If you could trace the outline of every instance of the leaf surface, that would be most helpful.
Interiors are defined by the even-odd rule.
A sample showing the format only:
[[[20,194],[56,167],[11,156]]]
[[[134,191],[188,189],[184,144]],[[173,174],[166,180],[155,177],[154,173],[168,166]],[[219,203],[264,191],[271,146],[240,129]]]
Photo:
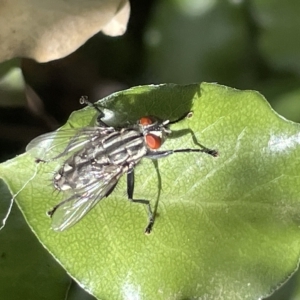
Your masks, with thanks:
[[[111,95],[101,102],[108,110],[106,115],[111,117],[107,122],[125,124],[146,115],[154,115],[164,119],[175,119],[188,111],[193,111],[193,116],[171,126],[173,134],[164,144],[162,149],[196,148],[188,129],[192,130],[198,141],[205,146],[219,151],[219,157],[215,158],[201,153],[178,153],[157,161],[157,170],[151,160],[145,159],[136,167],[135,198],[151,200],[152,208],[157,204],[157,214],[153,231],[149,236],[144,235],[143,230],[147,223],[146,210],[144,206],[126,201],[126,180],[124,175],[113,193],[101,202],[75,226],[61,233],[53,232],[50,227],[51,222],[45,212],[61,201],[63,195],[55,192],[51,182],[55,170],[59,167],[59,163],[35,164],[31,154],[27,153],[0,165],[0,176],[5,180],[13,194],[18,193],[16,199],[28,223],[41,242],[74,278],[87,290],[101,299],[256,299],[270,293],[296,269],[299,258],[300,192],[299,166],[300,162],[299,125],[286,120],[275,113],[259,93],[252,91],[241,91],[214,84],[203,83],[183,86],[171,85],[147,86],[138,87]],[[92,108],[88,107],[72,114],[65,128],[87,126],[94,122],[96,114]]]

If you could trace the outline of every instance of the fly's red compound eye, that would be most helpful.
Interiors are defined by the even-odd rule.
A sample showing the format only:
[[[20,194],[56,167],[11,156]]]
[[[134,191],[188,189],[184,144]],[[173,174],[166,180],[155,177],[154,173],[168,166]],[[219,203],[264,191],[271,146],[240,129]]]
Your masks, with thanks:
[[[161,147],[162,142],[160,137],[153,134],[147,134],[145,137],[146,142],[147,146],[151,149],[157,149]]]
[[[144,117],[140,118],[140,124],[144,126],[146,126],[151,124],[154,122],[150,119],[152,118],[147,117]]]

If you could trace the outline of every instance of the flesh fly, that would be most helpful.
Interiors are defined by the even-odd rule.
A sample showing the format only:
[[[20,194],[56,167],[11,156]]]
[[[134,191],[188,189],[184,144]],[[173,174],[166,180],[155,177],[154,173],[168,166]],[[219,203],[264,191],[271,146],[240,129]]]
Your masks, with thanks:
[[[188,114],[174,121],[166,120],[162,121],[152,116],[146,116],[139,119],[137,123],[123,128],[110,127],[100,119],[105,115],[98,106],[87,101],[87,97],[81,97],[80,102],[92,106],[99,112],[96,126],[86,127],[79,129],[67,129],[41,135],[30,142],[27,147],[27,151],[36,150],[40,153],[45,153],[44,158],[37,158],[36,162],[48,162],[64,158],[63,162],[53,178],[54,188],[64,194],[64,200],[51,209],[48,214],[52,219],[52,228],[57,231],[62,231],[74,225],[94,207],[98,202],[112,193],[122,175],[127,174],[127,192],[128,200],[146,205],[148,212],[148,222],[145,231],[148,235],[151,231],[154,223],[154,216],[148,199],[134,199],[134,169],[144,157],[152,159],[163,158],[175,153],[196,152],[201,152],[217,157],[217,151],[204,147],[196,149],[180,149],[159,151],[161,146],[171,132],[169,125],[176,123],[184,119]],[[61,140],[70,139],[63,152],[54,155]]]

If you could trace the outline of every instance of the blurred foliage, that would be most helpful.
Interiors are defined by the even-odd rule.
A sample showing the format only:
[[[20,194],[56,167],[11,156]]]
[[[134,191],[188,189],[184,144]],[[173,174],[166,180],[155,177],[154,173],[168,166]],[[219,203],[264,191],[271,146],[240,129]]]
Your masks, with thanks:
[[[300,56],[299,25],[300,2],[296,0],[288,0],[283,2],[268,0],[175,0],[147,1],[131,0],[132,12],[127,32],[123,37],[111,38],[98,34],[78,50],[64,59],[42,64],[26,59],[9,61],[0,65],[0,145],[2,161],[21,152],[31,138],[41,133],[55,128],[65,122],[71,111],[80,108],[78,100],[81,95],[88,95],[91,100],[96,100],[112,92],[134,85],[165,82],[184,83],[207,81],[216,82],[237,88],[258,90],[265,96],[275,110],[287,118],[296,122],[300,122],[300,95],[299,84]],[[296,276],[269,299],[300,299],[298,280]],[[18,230],[13,233],[18,237]],[[22,71],[25,79],[20,76]]]

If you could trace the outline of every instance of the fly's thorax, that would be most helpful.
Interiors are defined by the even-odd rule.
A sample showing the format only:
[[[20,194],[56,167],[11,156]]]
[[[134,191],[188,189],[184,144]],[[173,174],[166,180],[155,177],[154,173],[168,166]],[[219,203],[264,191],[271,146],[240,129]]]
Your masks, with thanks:
[[[109,137],[103,141],[103,152],[100,156],[105,155],[109,158],[109,163],[117,165],[127,165],[131,163],[137,164],[140,160],[147,152],[147,148],[145,144],[143,135],[138,128],[133,127],[131,128],[123,128],[116,132],[113,136]],[[98,161],[99,154],[94,158]]]
[[[130,128],[123,128],[119,130],[114,130],[100,139],[96,139],[86,144],[84,148],[70,156],[54,176],[53,180],[54,186],[57,190],[64,191],[72,189],[73,190],[77,190],[89,185],[91,180],[97,178],[105,182],[107,176],[109,172],[115,172],[118,168],[119,172],[126,172],[129,168],[133,168],[146,155],[147,151],[143,134],[140,131],[138,127],[134,127]]]

